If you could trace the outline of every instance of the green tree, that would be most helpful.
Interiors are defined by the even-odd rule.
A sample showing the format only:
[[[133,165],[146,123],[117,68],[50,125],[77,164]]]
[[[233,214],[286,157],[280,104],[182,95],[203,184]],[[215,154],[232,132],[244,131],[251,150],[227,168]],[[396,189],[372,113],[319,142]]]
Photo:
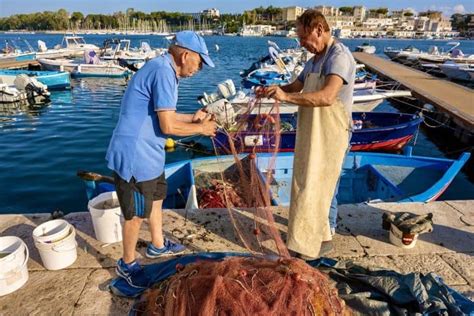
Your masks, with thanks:
[[[343,15],[352,15],[353,13],[353,7],[343,6],[345,7],[340,7],[339,10]]]
[[[84,15],[80,12],[76,12],[78,11],[71,13],[71,17],[70,20],[73,27],[73,28],[78,29],[80,28],[82,23],[83,23],[84,19]]]

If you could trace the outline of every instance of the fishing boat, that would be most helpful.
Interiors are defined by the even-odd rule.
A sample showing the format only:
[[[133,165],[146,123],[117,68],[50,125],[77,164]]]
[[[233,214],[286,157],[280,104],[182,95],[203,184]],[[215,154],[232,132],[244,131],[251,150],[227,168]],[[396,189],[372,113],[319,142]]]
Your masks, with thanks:
[[[354,129],[350,143],[352,151],[374,151],[397,152],[401,150],[414,136],[423,120],[420,116],[409,114],[393,113],[371,112],[354,112],[352,115]],[[219,129],[214,139],[214,144],[219,153],[231,153],[230,148],[229,137],[231,138],[234,146],[238,152],[253,152],[254,148],[257,152],[274,152],[276,145],[276,136],[275,125],[271,124],[273,130],[267,131],[262,131],[261,127],[267,122],[275,122],[274,115],[269,116],[265,114],[259,115],[253,115],[245,116],[245,125],[237,132],[232,132],[231,125],[227,130]],[[297,113],[292,114],[280,114],[279,132],[280,136],[278,152],[293,152],[295,147],[297,124]],[[222,126],[226,124],[226,119],[219,118],[218,123]]]
[[[132,64],[149,60],[162,54],[166,49],[160,49],[152,50],[148,42],[142,42],[140,49],[132,49],[130,46],[130,40],[126,39],[113,39],[104,41],[104,51],[99,58],[106,61],[121,60],[127,62],[128,64]]]
[[[86,51],[84,54],[84,61],[76,61],[68,59],[39,59],[38,61],[43,69],[53,71],[65,71],[70,72],[72,77],[76,78],[89,77],[96,77],[119,78],[127,77],[131,74],[130,70],[112,62],[101,61],[95,53],[94,51]]]
[[[355,51],[358,52],[363,52],[369,54],[374,54],[376,51],[376,47],[367,43],[363,43],[363,44],[356,47]]]
[[[90,44],[86,43],[86,42],[82,36],[70,35],[64,35],[63,39],[61,44],[55,47],[55,49],[64,48],[69,49],[67,50],[72,51],[74,56],[82,56],[86,50],[92,50],[96,52],[97,52],[101,51],[99,47],[93,44]]]
[[[69,48],[64,48],[59,46],[55,48],[51,49],[47,47],[46,43],[44,41],[38,40],[37,43],[37,50],[36,54],[38,59],[43,58],[53,59],[60,58],[64,58],[73,57],[77,55],[77,51],[73,49]]]
[[[33,106],[41,106],[50,103],[50,93],[45,85],[35,79],[24,74],[16,76],[13,84],[3,83],[0,78],[0,113],[15,113],[19,109]]]
[[[449,78],[453,80],[465,81],[466,82],[474,83],[474,64],[460,64],[452,61],[448,61],[443,64],[438,65],[442,72]]]
[[[350,152],[344,162],[339,187],[338,200],[339,204],[390,202],[428,202],[436,200],[447,188],[470,157],[470,153],[463,153],[457,160],[417,156],[412,155],[411,147],[407,147],[405,154],[401,155],[378,153]],[[217,156],[200,158],[172,163],[165,166],[165,175],[168,183],[167,196],[164,202],[164,208],[177,208],[198,209],[201,204],[200,195],[203,189],[207,189],[203,179],[215,177],[222,180],[222,174],[236,171],[234,156]],[[291,190],[294,153],[279,153],[275,155],[270,153],[259,153],[255,157],[243,155],[239,156],[243,164],[252,164],[262,180],[267,176],[271,176],[270,195],[273,206],[289,206]],[[105,177],[87,172],[78,172],[79,176],[86,182],[86,188],[89,199],[100,193],[113,190],[113,180],[109,177]],[[267,174],[270,166],[274,166],[271,175]]]
[[[29,44],[30,43],[25,42],[26,48],[22,49],[17,41],[10,39],[5,41],[5,47],[0,50],[0,66],[5,63],[15,62],[28,61],[32,61],[36,59],[36,53],[33,49]]]
[[[33,77],[48,87],[48,90],[53,90],[68,89],[71,87],[70,76],[69,72],[49,71],[42,71],[20,70],[12,70],[0,69],[0,81],[9,85],[13,85],[15,80],[18,75],[24,74],[29,77]]]

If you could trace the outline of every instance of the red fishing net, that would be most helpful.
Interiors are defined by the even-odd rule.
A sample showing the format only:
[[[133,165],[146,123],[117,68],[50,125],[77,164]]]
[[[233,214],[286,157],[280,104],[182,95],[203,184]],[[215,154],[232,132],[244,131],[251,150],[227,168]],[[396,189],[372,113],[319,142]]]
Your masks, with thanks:
[[[236,257],[218,261],[202,261],[181,267],[175,275],[150,290],[143,296],[142,301],[136,308],[138,314],[151,315],[342,315],[348,313],[343,302],[337,295],[337,291],[330,286],[326,276],[300,259],[291,258],[280,231],[275,224],[271,206],[270,186],[280,142],[280,120],[278,102],[264,109],[258,98],[249,103],[246,109],[238,115],[219,123],[227,136],[227,153],[233,156],[234,164],[223,171],[195,174],[200,207],[224,208],[228,210],[236,234],[245,246],[254,256],[248,258]],[[250,229],[248,225],[239,222],[239,217],[234,214],[243,208],[254,215],[254,227]],[[277,254],[271,254],[279,260],[270,260],[260,256],[271,247],[262,247],[262,240],[273,241]],[[260,161],[255,153],[264,151],[271,153],[268,159]],[[259,137],[249,138],[254,143],[248,150],[249,139],[242,138],[249,136],[248,131]],[[246,156],[241,155],[243,151],[251,153]],[[213,143],[217,153],[217,147],[221,144]]]
[[[205,261],[189,264],[176,274],[142,296],[141,302],[136,305],[137,315],[165,315],[169,316],[192,315],[344,315],[350,314],[344,303],[337,295],[337,291],[329,286],[326,276],[317,270],[310,267],[303,261],[296,259],[280,259],[275,261],[257,257],[243,258],[239,256],[221,261]]]

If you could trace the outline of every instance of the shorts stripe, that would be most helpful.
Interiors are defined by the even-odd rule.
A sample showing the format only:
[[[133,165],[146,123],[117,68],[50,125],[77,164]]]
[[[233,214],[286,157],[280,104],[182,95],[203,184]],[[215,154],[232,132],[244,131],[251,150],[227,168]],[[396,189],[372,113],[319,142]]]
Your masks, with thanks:
[[[145,214],[145,199],[144,195],[139,193],[140,201],[141,201],[140,206],[141,214],[142,218]]]

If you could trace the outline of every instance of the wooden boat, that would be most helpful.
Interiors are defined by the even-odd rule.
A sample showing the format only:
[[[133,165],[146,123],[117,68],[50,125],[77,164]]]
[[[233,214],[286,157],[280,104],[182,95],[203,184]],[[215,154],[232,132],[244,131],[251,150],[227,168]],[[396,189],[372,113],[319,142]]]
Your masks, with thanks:
[[[417,131],[423,119],[417,115],[394,113],[368,112],[354,112],[352,115],[354,129],[351,140],[351,151],[377,151],[396,152],[401,150],[414,136]],[[275,130],[263,132],[258,127],[272,120],[274,116],[270,117],[266,115],[248,115],[247,124],[244,131],[232,133],[219,129],[213,141],[217,150],[222,153],[230,153],[229,135],[232,139],[237,152],[252,152],[255,148],[257,152],[273,152],[275,149]],[[279,152],[293,152],[295,147],[297,120],[297,113],[292,114],[280,114],[280,137]]]
[[[411,147],[407,147],[406,153],[402,155],[375,153],[353,152],[348,154],[343,164],[343,168],[339,187],[338,200],[340,204],[371,202],[427,202],[435,200],[444,192],[470,157],[470,153],[463,153],[457,160],[416,156],[412,156]],[[217,174],[221,177],[221,173],[235,171],[235,156],[217,156],[187,160],[169,164],[165,166],[165,173],[168,184],[168,191],[164,204],[164,208],[177,208],[198,209],[200,204],[199,197],[200,191],[206,188],[200,187],[201,179],[207,175],[211,177]],[[269,153],[261,153],[252,159],[242,154],[239,159],[246,159],[252,163],[260,176],[264,179],[271,161],[275,162],[271,177],[270,197],[273,205],[288,206],[290,201],[292,172],[293,166],[293,153],[280,153],[275,156]],[[79,176],[85,181],[89,199],[100,193],[113,190],[113,180],[109,177],[103,177],[99,175],[86,172],[78,172]]]
[[[0,69],[0,81],[6,84],[13,85],[16,77],[21,74],[25,74],[29,77],[34,77],[40,82],[46,85],[50,91],[51,90],[68,89],[71,87],[70,76],[69,72],[47,71],[42,71],[20,70],[10,70]]]

